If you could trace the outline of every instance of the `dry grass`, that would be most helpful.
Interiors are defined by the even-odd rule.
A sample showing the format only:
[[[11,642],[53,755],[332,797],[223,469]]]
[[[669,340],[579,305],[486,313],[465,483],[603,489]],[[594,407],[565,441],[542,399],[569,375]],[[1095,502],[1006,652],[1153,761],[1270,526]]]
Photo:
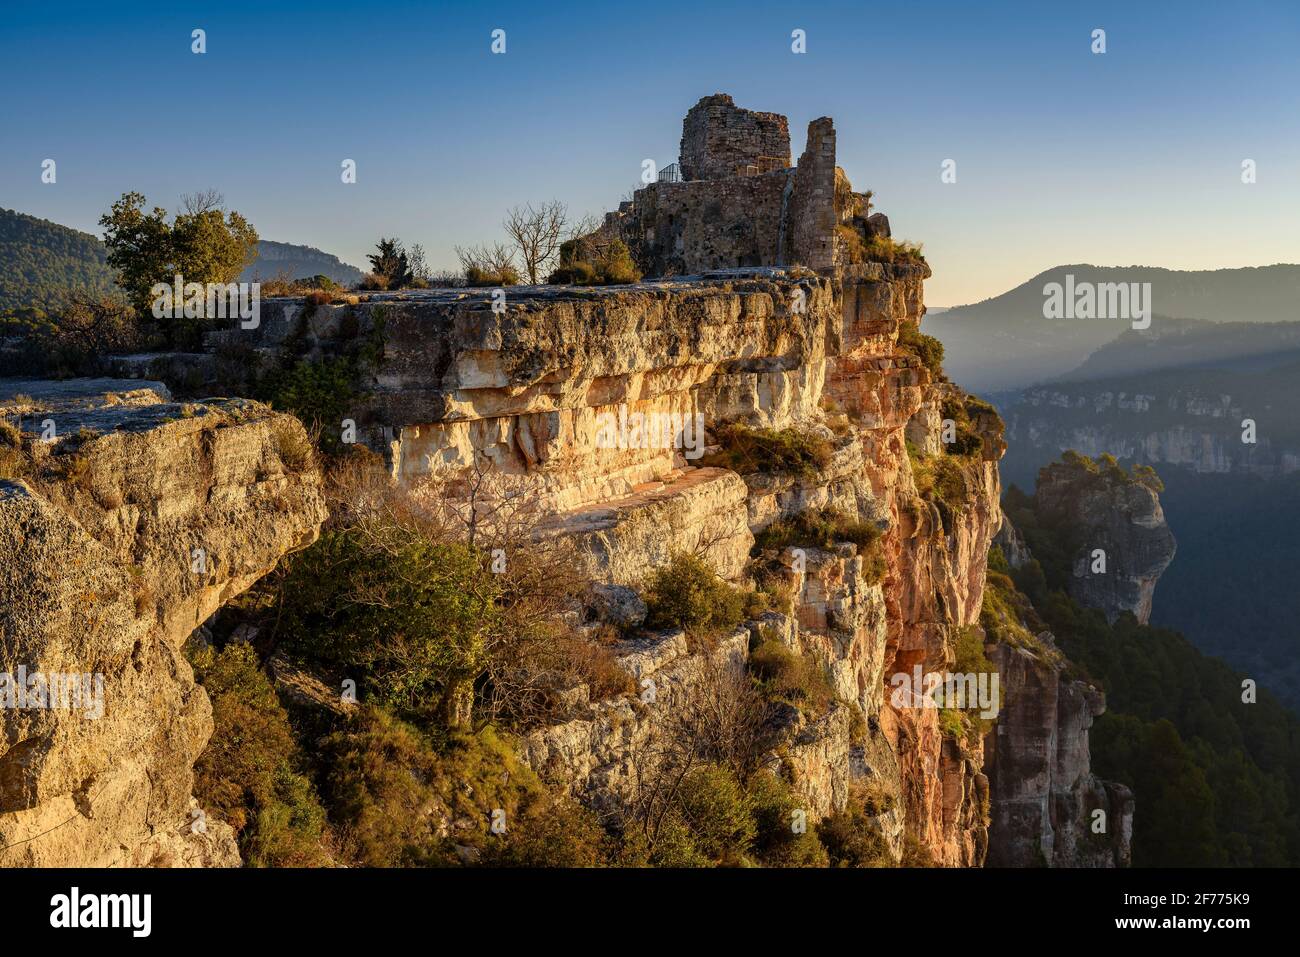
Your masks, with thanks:
[[[277,453],[288,471],[298,473],[306,471],[314,465],[316,456],[314,447],[300,423],[288,416],[279,416],[272,423],[272,435]]]

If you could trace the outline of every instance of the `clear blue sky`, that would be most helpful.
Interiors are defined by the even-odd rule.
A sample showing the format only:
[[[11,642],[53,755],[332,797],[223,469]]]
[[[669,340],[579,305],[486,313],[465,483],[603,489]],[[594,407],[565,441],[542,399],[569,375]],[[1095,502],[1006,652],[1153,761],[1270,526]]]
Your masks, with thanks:
[[[1206,268],[1300,261],[1300,3],[968,3],[510,3],[5,2],[0,27],[5,88],[0,97],[0,204],[99,234],[97,219],[118,195],[132,188],[173,209],[182,193],[215,187],[268,238],[317,246],[356,264],[384,233],[424,244],[435,265],[454,265],[453,246],[499,239],[503,210],[529,200],[559,198],[581,213],[610,209],[637,181],[642,160],[675,161],[682,115],[701,95],[729,91],[741,106],[788,114],[797,157],[809,119],[828,114],[837,122],[839,160],[857,189],[873,189],[897,236],[922,241],[935,272],[927,301],[946,306],[993,296],[1054,264],[1075,262]],[[47,156],[58,162],[58,183],[42,185],[39,166]],[[1242,185],[1239,164],[1248,157],[1258,163],[1258,183]],[[507,30],[507,54],[490,54],[490,31]],[[340,183],[340,162],[357,160],[358,184]],[[790,32],[806,29],[808,53],[790,53]],[[1108,53],[1090,53],[1092,29],[1106,29]],[[189,52],[195,27],[207,30],[207,54]],[[957,160],[957,184],[940,183],[940,163]]]

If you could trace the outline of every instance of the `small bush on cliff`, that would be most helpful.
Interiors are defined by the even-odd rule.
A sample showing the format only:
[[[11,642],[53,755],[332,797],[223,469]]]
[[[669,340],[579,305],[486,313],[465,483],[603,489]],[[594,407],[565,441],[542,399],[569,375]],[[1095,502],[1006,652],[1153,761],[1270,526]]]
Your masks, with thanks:
[[[6,419],[0,419],[0,479],[21,479],[29,473],[30,463],[23,449],[22,434],[18,427]]]
[[[533,802],[502,835],[486,842],[480,862],[486,866],[540,868],[564,868],[597,867],[607,864],[614,845],[594,813],[571,799],[550,797]]]
[[[764,636],[750,653],[748,666],[765,698],[790,704],[814,715],[820,715],[829,709],[837,696],[824,663],[811,654],[799,655],[774,638]]]
[[[271,391],[270,402],[276,410],[291,413],[301,420],[310,433],[319,434],[323,451],[332,452],[340,449],[342,422],[355,408],[358,396],[355,383],[358,371],[356,363],[349,357],[339,357],[318,362],[301,361],[266,384]]]
[[[751,801],[752,814],[755,824],[755,836],[750,854],[761,864],[768,867],[819,867],[828,864],[827,855],[813,828],[807,826],[796,829],[796,822],[807,824],[808,810],[806,801],[794,793],[787,782],[769,772],[759,771],[752,775],[747,786]]]
[[[501,287],[512,286],[520,283],[522,277],[513,267],[505,266],[495,270],[491,270],[476,266],[471,266],[464,269],[465,285],[473,287]]]
[[[625,284],[640,282],[642,272],[637,268],[628,248],[621,240],[614,240],[599,251],[590,248],[590,244],[577,240],[570,240],[560,245],[560,264],[549,276],[548,283],[555,284],[596,285]],[[585,253],[592,258],[578,258],[580,253]]]
[[[455,846],[472,849],[466,859],[499,866],[594,866],[604,861],[607,837],[594,816],[566,800],[549,795],[532,771],[519,761],[511,744],[491,728],[432,737],[378,708],[361,707],[345,727],[321,741],[321,755],[325,769],[323,790],[346,857],[363,866],[443,866],[461,861]],[[504,812],[504,834],[492,833],[492,818],[495,811]]]
[[[1132,470],[1133,480],[1147,487],[1158,494],[1165,490],[1165,486],[1153,466],[1138,463],[1133,465]]]
[[[951,420],[955,433],[952,441],[942,441],[944,451],[949,454],[961,456],[970,456],[980,454],[983,448],[983,440],[974,428],[973,416],[991,407],[973,397],[966,397],[966,401],[950,398],[943,400],[941,414],[944,420]]]
[[[212,648],[188,648],[197,678],[211,698],[214,727],[212,737],[195,766],[194,792],[203,807],[235,828],[246,863],[252,866],[319,866],[327,861],[321,845],[325,814],[308,779],[300,772],[301,760],[287,716],[249,644],[233,644],[217,654]]]
[[[834,451],[831,442],[819,433],[791,428],[777,430],[765,428],[753,428],[733,423],[720,428],[717,435],[719,451],[703,458],[701,464],[732,469],[741,474],[760,472],[784,473],[811,477],[830,466]]]
[[[287,469],[291,472],[302,472],[311,468],[315,460],[315,451],[311,442],[303,429],[293,419],[286,417],[279,417],[272,423],[272,435],[276,451]]]
[[[647,579],[643,589],[648,611],[646,625],[651,628],[681,628],[698,637],[711,638],[733,631],[741,621],[745,608],[745,597],[743,592],[723,580],[706,560],[686,553],[675,553],[667,564],[655,570]]]
[[[921,263],[925,262],[921,244],[898,240],[885,236],[866,237],[863,232],[849,224],[841,223],[834,228],[839,243],[842,257],[845,262],[852,264],[867,262],[884,262]]]
[[[900,866],[908,868],[932,868],[937,866],[931,851],[915,832],[910,828],[905,832]]]
[[[904,320],[899,323],[897,346],[900,350],[918,357],[936,380],[944,379],[942,367],[944,352],[943,344],[937,339],[921,332],[918,323]]]
[[[686,866],[735,865],[742,864],[757,834],[753,799],[730,769],[717,765],[702,765],[691,770],[682,778],[666,817],[657,823],[651,862],[657,866]]]
[[[880,541],[881,529],[873,522],[865,522],[852,518],[833,508],[809,509],[792,517],[773,522],[755,536],[755,548],[759,550],[780,550],[790,546],[798,546],[829,549],[839,542],[853,543],[864,555]]]
[[[326,770],[321,789],[347,858],[363,866],[406,866],[437,861],[440,800],[433,783],[438,773],[438,762],[430,744],[416,728],[390,716],[381,709],[363,706],[347,727],[325,738],[320,745],[320,758]]]
[[[824,508],[800,513],[792,518],[779,520],[771,524],[756,536],[755,547],[756,552],[779,551],[791,546],[831,549],[836,543],[847,542],[857,546],[859,555],[863,557],[863,577],[867,583],[876,583],[883,579],[888,569],[881,545],[882,530],[875,523],[853,519],[834,509]]]
[[[886,790],[877,782],[853,785],[845,806],[818,824],[817,833],[828,854],[831,865],[838,867],[893,867],[895,863],[884,838],[877,817],[892,810],[895,805],[894,795]]]
[[[865,242],[864,250],[865,260],[872,261],[910,263],[924,263],[923,244],[915,243],[883,236],[876,236]]]

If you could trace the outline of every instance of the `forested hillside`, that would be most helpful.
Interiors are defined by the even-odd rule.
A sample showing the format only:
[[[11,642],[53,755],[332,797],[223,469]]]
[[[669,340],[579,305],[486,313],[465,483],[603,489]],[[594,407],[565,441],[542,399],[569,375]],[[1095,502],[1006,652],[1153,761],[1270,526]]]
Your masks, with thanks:
[[[48,309],[62,303],[65,290],[108,291],[112,285],[112,270],[105,264],[106,250],[97,237],[52,222],[7,209],[0,209],[0,311],[26,306]]]
[[[1300,861],[1300,721],[1265,690],[1252,704],[1243,700],[1243,677],[1218,659],[1201,654],[1180,632],[1140,624],[1127,613],[1111,626],[1099,611],[1084,608],[1064,593],[1064,576],[1071,573],[1063,553],[1053,545],[1062,540],[1062,531],[1041,523],[1028,496],[1013,486],[1003,506],[1035,555],[1035,560],[1010,573],[1069,658],[1106,691],[1108,709],[1091,730],[1091,749],[1094,772],[1132,787],[1137,798],[1132,849],[1134,866],[1293,866]],[[1005,559],[995,550],[989,568],[1006,570]]]

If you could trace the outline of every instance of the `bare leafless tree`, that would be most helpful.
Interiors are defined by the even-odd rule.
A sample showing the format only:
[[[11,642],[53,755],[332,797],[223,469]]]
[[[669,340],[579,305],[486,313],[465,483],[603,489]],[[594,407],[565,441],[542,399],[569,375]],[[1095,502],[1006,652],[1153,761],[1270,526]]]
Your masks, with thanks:
[[[548,265],[557,257],[565,230],[568,214],[567,206],[556,199],[535,207],[531,204],[521,207],[515,207],[508,211],[503,226],[519,253],[522,264],[530,283],[536,284]]]
[[[425,281],[429,280],[429,268],[423,244],[417,243],[412,245],[408,251],[408,259],[410,272],[416,279]]]
[[[181,199],[182,207],[185,213],[191,215],[197,215],[212,210],[218,210],[224,208],[224,197],[217,189],[211,188],[197,192],[183,195]]]

